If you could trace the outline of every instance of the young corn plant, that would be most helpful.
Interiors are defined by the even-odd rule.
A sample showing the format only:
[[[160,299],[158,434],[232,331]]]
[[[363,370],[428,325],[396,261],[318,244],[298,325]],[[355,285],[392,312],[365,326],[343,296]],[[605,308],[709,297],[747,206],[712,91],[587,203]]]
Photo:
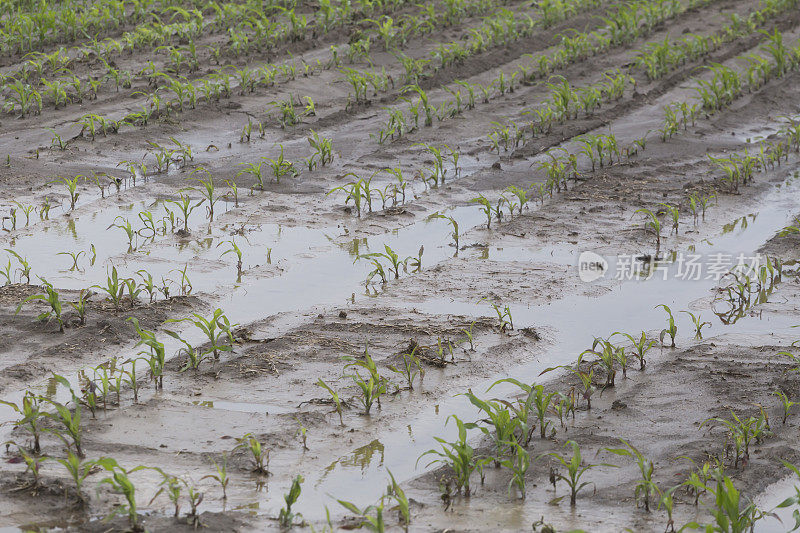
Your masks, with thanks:
[[[95,461],[83,461],[75,454],[71,450],[67,450],[67,458],[55,458],[55,460],[63,466],[67,471],[75,485],[75,491],[79,502],[84,503],[86,499],[82,491],[82,487],[85,480],[97,464]]]
[[[204,333],[210,344],[210,349],[213,353],[215,360],[219,360],[219,351],[229,351],[233,350],[234,339],[232,330],[237,324],[231,325],[228,319],[221,309],[216,309],[211,317],[207,319],[198,313],[193,313],[192,317],[187,317],[180,319],[169,319],[165,322],[179,323],[184,322],[188,322],[193,324]],[[226,338],[229,344],[223,343]]]
[[[425,372],[420,359],[415,353],[417,348],[416,346],[409,352],[401,354],[402,360],[402,365],[389,365],[389,369],[403,378],[407,384],[406,388],[409,390],[413,390],[413,384],[418,375],[420,383],[424,376]]]
[[[284,495],[285,507],[280,510],[278,520],[282,528],[289,528],[294,525],[295,519],[300,519],[302,523],[302,514],[292,512],[292,507],[297,501],[301,493],[301,484],[303,483],[304,479],[302,475],[297,475],[294,479],[288,493]]]
[[[138,320],[134,317],[129,317],[127,320],[133,324],[140,338],[136,346],[147,346],[150,351],[143,351],[138,354],[147,356],[143,358],[150,368],[150,374],[155,386],[156,390],[163,390],[163,377],[166,360],[165,345],[157,340],[155,334],[151,331],[140,328]]]
[[[666,304],[661,304],[657,306],[656,305],[656,309],[660,307],[664,309],[668,316],[668,323],[667,327],[660,332],[659,339],[663,347],[664,345],[664,340],[667,335],[669,335],[671,342],[671,348],[675,348],[675,338],[677,334],[677,327],[671,310]]]
[[[0,400],[0,405],[7,405],[22,417],[15,422],[15,426],[26,428],[30,433],[33,440],[33,445],[31,450],[35,456],[41,453],[40,441],[40,437],[42,430],[40,426],[40,419],[45,415],[41,408],[41,400],[39,396],[27,390],[22,399],[21,404]]]
[[[448,221],[453,229],[451,236],[453,239],[456,252],[454,253],[458,254],[459,248],[459,239],[460,235],[458,222],[451,216],[447,216],[439,213],[435,213],[429,217],[431,219],[440,218]]]
[[[183,355],[186,356],[186,362],[178,372],[184,372],[187,370],[197,370],[203,361],[212,357],[212,352],[209,350],[202,350],[191,345],[188,341],[181,337],[178,333],[165,329],[164,332],[168,335],[174,338],[184,345],[178,350],[177,355],[179,356]]]
[[[467,429],[475,428],[475,424],[466,424],[454,415],[450,415],[447,419],[446,423],[452,419],[458,426],[458,436],[455,441],[449,442],[439,437],[434,437],[441,446],[441,450],[433,449],[426,451],[418,458],[417,465],[424,456],[431,455],[436,456],[427,466],[438,463],[448,466],[452,469],[455,486],[458,493],[463,491],[464,497],[469,497],[471,493],[470,477],[478,467],[478,461],[475,455],[475,451],[469,444],[467,440]]]
[[[74,210],[78,199],[80,194],[77,190],[78,183],[78,179],[84,176],[78,175],[71,179],[63,177],[51,183],[59,183],[63,184],[66,188],[68,192],[70,201],[70,210]]]
[[[711,484],[697,480],[686,481],[688,485],[695,489],[710,493],[714,498],[714,503],[707,507],[712,519],[711,523],[702,525],[694,521],[687,524],[683,528],[700,529],[707,531],[724,531],[734,533],[743,533],[752,530],[757,522],[766,515],[751,501],[747,501],[734,486],[732,480],[727,476],[720,475],[716,477],[715,482]]]
[[[81,444],[82,444],[81,411],[80,400],[75,393],[67,379],[62,376],[54,374],[53,379],[56,383],[62,385],[70,391],[74,408],[72,411],[65,405],[55,400],[42,397],[42,400],[46,401],[52,405],[56,412],[54,413],[44,413],[44,415],[62,425],[67,436],[54,430],[49,430],[61,439],[68,448],[74,447],[76,455],[80,458],[84,457]]]
[[[118,514],[127,514],[131,530],[135,532],[144,531],[144,528],[140,525],[135,496],[135,487],[129,476],[133,472],[143,469],[144,467],[140,466],[127,470],[119,465],[113,458],[107,457],[102,457],[95,462],[111,474],[99,482],[110,485],[114,491],[120,493],[125,497],[126,503],[117,506],[108,518],[112,518]]]
[[[682,311],[680,312],[689,315],[693,323],[695,330],[695,336],[694,338],[699,340],[703,338],[702,335],[702,328],[706,326],[712,327],[711,322],[703,321],[699,313],[696,315],[690,311]]]
[[[656,340],[648,340],[644,331],[643,330],[638,338],[637,338],[630,334],[621,332],[616,332],[611,336],[618,335],[623,335],[630,341],[634,349],[634,355],[640,364],[640,370],[644,370],[646,363],[646,353],[656,344]]]
[[[210,479],[217,481],[223,492],[223,500],[227,500],[227,487],[230,481],[227,472],[227,464],[228,458],[226,454],[223,455],[221,464],[216,462],[216,460],[213,461],[216,472],[215,474],[209,474],[204,476],[199,480]]]
[[[97,288],[104,292],[108,295],[108,299],[112,302],[116,311],[121,311],[121,305],[125,289],[124,280],[119,278],[117,270],[115,266],[112,266],[112,270],[107,276],[106,286],[97,285],[93,285],[92,288]]]
[[[206,179],[198,178],[192,178],[203,186],[199,190],[203,198],[208,204],[207,206],[209,222],[213,222],[214,214],[214,205],[219,199],[219,197],[215,195],[215,187],[213,181],[213,179],[208,171],[203,167],[199,167],[192,171],[192,176],[195,172],[202,171],[206,173]],[[193,188],[190,190],[198,190]]]
[[[50,320],[53,316],[59,324],[59,332],[64,333],[64,322],[62,316],[62,305],[58,293],[49,282],[42,278],[40,280],[45,293],[32,295],[24,299],[18,306],[15,314],[19,314],[23,305],[31,301],[37,300],[41,300],[49,305],[49,309],[38,315],[37,319],[41,321]]]
[[[563,481],[569,488],[570,506],[575,507],[578,493],[584,488],[592,484],[591,482],[581,481],[586,472],[600,465],[585,463],[582,459],[579,446],[575,441],[570,440],[564,445],[572,447],[572,456],[568,457],[553,452],[543,455],[554,457],[567,471],[566,475],[556,471],[553,474],[556,481]],[[556,503],[565,497],[563,496],[552,500]],[[613,466],[611,465],[601,465],[604,466]]]
[[[793,406],[798,405],[798,402],[793,402],[789,400],[788,396],[784,392],[779,390],[772,393],[779,398],[781,402],[783,414],[782,415],[782,424],[785,424],[787,420],[791,410]]]
[[[499,401],[491,400],[481,400],[469,390],[462,394],[476,407],[488,417],[485,425],[481,426],[473,425],[479,428],[482,432],[491,438],[495,447],[495,465],[499,467],[499,462],[498,458],[504,456],[509,447],[504,443],[516,441],[515,434],[521,425],[521,421],[517,418],[512,416],[512,411]]]
[[[380,375],[376,365],[367,348],[365,350],[363,360],[350,356],[344,356],[342,359],[348,362],[343,369],[353,369],[353,373],[345,376],[350,377],[358,387],[362,394],[358,398],[359,402],[363,405],[365,414],[369,414],[374,403],[380,407],[380,397],[387,392],[387,380]],[[366,370],[366,378],[361,375],[360,370]]]
[[[387,486],[386,496],[394,500],[396,504],[391,510],[397,510],[400,524],[407,533],[411,520],[410,507],[410,503],[401,486],[396,480],[390,470],[386,469],[389,475],[391,484]]]
[[[221,257],[229,253],[235,254],[237,258],[237,283],[240,283],[241,281],[243,270],[242,255],[243,255],[241,250],[236,243],[232,238],[231,240],[225,241],[218,244],[218,247],[226,243],[230,245],[229,249],[223,252]]]
[[[644,229],[646,235],[649,231],[655,236],[656,242],[656,248],[654,257],[658,257],[660,251],[661,239],[661,224],[656,214],[647,209],[641,208],[635,211],[634,215],[641,213],[645,216]]]
[[[639,468],[641,477],[635,488],[635,499],[638,505],[641,500],[646,512],[650,512],[650,506],[658,496],[660,491],[657,486],[652,480],[654,468],[653,462],[645,458],[637,448],[623,439],[620,440],[624,447],[620,448],[605,448],[605,450],[619,456],[629,457],[635,460]]]
[[[386,495],[382,496],[377,504],[370,505],[363,509],[352,503],[344,500],[337,500],[338,503],[346,509],[356,515],[357,520],[360,520],[359,528],[365,527],[374,532],[384,532],[386,528],[384,517],[384,502]],[[371,514],[374,512],[374,516]]]
[[[269,456],[270,450],[264,448],[259,440],[255,438],[252,433],[248,433],[238,439],[238,443],[236,449],[240,448],[248,450],[252,456],[253,466],[253,472],[262,475],[269,475]]]
[[[344,403],[337,392],[320,378],[318,378],[316,385],[324,389],[328,392],[331,397],[331,401],[335,407],[335,411],[338,415],[340,419],[340,425],[343,426],[345,425],[343,421],[343,403]]]
[[[17,450],[21,458],[26,464],[26,472],[30,471],[33,477],[32,482],[20,488],[36,489],[40,483],[40,469],[43,462],[49,459],[49,456],[32,454],[25,448],[12,441],[4,442],[7,448],[12,444],[17,447]]]
[[[513,441],[505,444],[512,452],[510,456],[499,460],[500,465],[510,470],[512,474],[511,480],[509,481],[508,490],[510,495],[515,485],[523,501],[526,496],[526,485],[525,476],[530,466],[530,455],[526,449],[517,442]]]

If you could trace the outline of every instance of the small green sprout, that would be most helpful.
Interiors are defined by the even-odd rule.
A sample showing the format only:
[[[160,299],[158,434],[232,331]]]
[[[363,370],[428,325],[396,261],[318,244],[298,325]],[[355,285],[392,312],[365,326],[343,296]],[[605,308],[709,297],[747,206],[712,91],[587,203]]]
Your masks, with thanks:
[[[567,484],[570,490],[570,506],[575,506],[578,493],[584,488],[593,483],[581,480],[585,473],[591,469],[601,465],[584,463],[582,459],[579,446],[575,441],[569,440],[564,446],[571,446],[572,450],[572,457],[563,456],[553,452],[541,456],[550,456],[555,458],[567,471],[567,475],[556,472],[554,474],[556,480],[562,481]],[[564,496],[552,500],[556,502],[560,501]]]
[[[675,338],[677,334],[677,327],[671,310],[666,304],[661,304],[657,306],[656,305],[656,309],[660,307],[664,309],[668,315],[668,324],[667,328],[663,329],[660,334],[659,339],[663,347],[665,337],[669,334],[671,341],[671,347],[675,349]]]
[[[695,328],[695,339],[702,339],[702,328],[706,326],[712,327],[711,323],[706,321],[702,321],[702,317],[698,314],[696,315],[690,311],[680,311],[690,316],[692,320],[693,324]]]
[[[280,510],[278,520],[281,527],[288,528],[293,526],[295,519],[299,518],[302,522],[302,515],[299,513],[293,513],[291,509],[298,499],[301,493],[301,484],[303,483],[304,479],[302,475],[297,475],[293,481],[290,490],[284,497],[286,503],[285,507]]]

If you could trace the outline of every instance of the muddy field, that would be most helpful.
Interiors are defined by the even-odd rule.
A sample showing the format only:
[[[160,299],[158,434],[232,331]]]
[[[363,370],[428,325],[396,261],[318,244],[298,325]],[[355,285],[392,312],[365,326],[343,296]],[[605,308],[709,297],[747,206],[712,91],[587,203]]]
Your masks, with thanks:
[[[683,527],[728,532],[793,530],[800,507],[800,439],[800,315],[800,8],[796,0],[655,0],[616,5],[598,0],[375,2],[60,1],[0,0],[0,418],[4,456],[0,476],[0,531],[148,531],[383,530],[440,531],[676,531]]]

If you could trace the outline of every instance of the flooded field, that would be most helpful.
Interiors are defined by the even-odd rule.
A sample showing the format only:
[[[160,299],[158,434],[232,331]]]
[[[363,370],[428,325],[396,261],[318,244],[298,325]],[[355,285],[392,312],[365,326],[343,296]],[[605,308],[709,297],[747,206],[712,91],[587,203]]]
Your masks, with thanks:
[[[432,2],[99,0],[44,2],[0,0],[0,435],[5,444],[0,472],[0,531],[150,531],[389,530],[424,531],[790,531],[800,524],[800,330],[800,8],[796,0],[643,0],[618,4],[596,0],[449,0]]]

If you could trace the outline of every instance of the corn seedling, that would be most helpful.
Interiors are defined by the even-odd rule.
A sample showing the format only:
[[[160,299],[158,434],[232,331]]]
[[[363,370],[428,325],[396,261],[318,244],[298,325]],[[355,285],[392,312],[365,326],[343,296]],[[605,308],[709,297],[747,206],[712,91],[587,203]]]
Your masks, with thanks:
[[[380,498],[379,503],[370,505],[363,509],[350,502],[343,500],[337,500],[338,503],[346,509],[356,515],[357,520],[360,520],[359,528],[364,527],[371,531],[378,533],[382,533],[386,531],[386,527],[383,515],[385,495]],[[375,515],[371,515],[374,511]]]
[[[227,500],[227,487],[230,481],[227,472],[227,455],[223,453],[223,456],[221,464],[213,461],[216,472],[215,474],[209,474],[204,476],[199,480],[208,479],[213,479],[219,484],[223,492],[223,500]]]
[[[183,372],[190,369],[197,370],[203,361],[211,357],[211,350],[201,350],[198,348],[193,346],[186,340],[181,337],[178,333],[165,329],[164,332],[168,335],[174,338],[184,345],[178,351],[177,355],[185,355],[187,360],[183,367],[179,371]]]
[[[24,276],[26,284],[30,284],[30,279],[31,267],[27,259],[22,257],[22,256],[13,250],[8,248],[4,250],[9,253],[15,257],[20,265],[19,269],[20,275],[20,281]],[[10,284],[11,282],[10,276],[6,276]]]
[[[97,288],[104,292],[108,295],[108,299],[113,303],[115,310],[120,311],[121,309],[121,304],[125,288],[123,280],[119,278],[117,270],[115,266],[112,266],[112,270],[107,276],[106,286],[95,285],[91,288]]]
[[[513,321],[509,305],[504,305],[501,309],[500,305],[490,302],[485,297],[480,301],[487,301],[497,315],[499,323],[499,327],[502,332],[509,330],[514,330]]]
[[[140,352],[140,355],[146,355],[144,359],[150,369],[150,373],[153,380],[156,390],[163,390],[163,373],[166,362],[165,345],[157,340],[155,334],[151,331],[140,328],[138,321],[135,317],[129,317],[127,320],[133,324],[140,338],[136,346],[147,346],[150,350]]]
[[[83,461],[69,449],[65,459],[59,458],[55,458],[56,461],[65,467],[75,485],[76,494],[80,502],[85,502],[85,497],[82,491],[83,483],[96,465],[95,461]]]
[[[680,311],[688,315],[689,315],[692,320],[695,330],[695,339],[702,339],[702,328],[706,326],[711,326],[712,324],[706,321],[702,321],[702,317],[698,314],[696,315],[689,311]]]
[[[652,499],[658,497],[659,493],[659,489],[652,480],[654,468],[653,462],[645,458],[637,448],[623,439],[620,440],[624,447],[620,448],[605,448],[605,450],[619,456],[630,457],[635,460],[639,468],[641,477],[635,488],[635,499],[638,506],[639,500],[644,504],[645,511],[649,512]]]
[[[664,346],[664,339],[668,334],[671,340],[671,346],[669,347],[675,348],[675,338],[677,334],[677,327],[672,313],[670,308],[664,304],[659,304],[661,305],[656,306],[656,309],[660,307],[664,309],[668,316],[668,323],[667,328],[663,329],[660,333],[659,338],[662,346]]]
[[[254,437],[251,433],[247,433],[243,437],[239,438],[236,448],[240,448],[248,450],[252,456],[254,472],[263,475],[269,475],[269,456],[270,450],[263,447],[259,440]]]
[[[26,465],[26,472],[30,471],[33,477],[33,482],[22,488],[29,488],[34,489],[38,487],[40,482],[40,468],[42,463],[50,458],[47,456],[28,453],[29,452],[25,448],[20,446],[15,441],[7,441],[5,444],[7,448],[11,445],[15,445],[20,456]]]
[[[508,490],[510,495],[512,490],[515,485],[521,496],[521,500],[526,498],[526,487],[525,476],[530,466],[530,456],[527,450],[517,442],[512,441],[505,444],[512,452],[510,456],[499,460],[500,465],[510,470],[512,474],[511,480],[509,481]]]
[[[640,213],[644,215],[645,219],[644,226],[645,234],[652,232],[656,240],[656,248],[654,256],[657,257],[660,251],[661,237],[661,224],[656,214],[647,209],[642,208],[635,211],[634,215]]]
[[[76,455],[80,458],[84,457],[81,445],[82,441],[81,413],[80,401],[67,380],[62,376],[54,374],[52,379],[58,384],[60,384],[70,391],[74,408],[75,409],[71,410],[59,402],[48,398],[41,398],[51,404],[56,411],[55,413],[45,413],[43,414],[61,425],[69,438],[69,440],[61,433],[54,430],[49,430],[61,439],[68,448],[74,447]]]
[[[32,453],[37,456],[41,451],[40,444],[40,435],[42,430],[39,421],[44,414],[41,410],[40,397],[26,390],[20,405],[10,402],[0,400],[0,404],[8,406],[22,417],[14,423],[16,426],[26,428],[30,433],[33,440]]]
[[[745,500],[733,484],[732,480],[727,476],[719,475],[713,484],[697,481],[688,481],[689,485],[696,489],[710,492],[714,497],[714,503],[707,508],[713,520],[710,524],[702,525],[696,522],[689,522],[683,528],[702,529],[709,531],[724,531],[734,533],[742,533],[753,530],[755,523],[765,515],[753,502]]]
[[[135,487],[129,476],[132,472],[145,468],[140,466],[127,470],[119,465],[113,458],[107,457],[102,457],[95,462],[111,474],[99,482],[110,485],[114,491],[120,493],[125,497],[126,503],[118,506],[114,509],[107,519],[109,519],[119,514],[127,514],[131,529],[135,532],[143,530],[139,522],[135,497]]]
[[[401,354],[402,360],[402,365],[388,365],[389,369],[403,378],[407,384],[407,390],[413,390],[413,381],[419,376],[420,383],[422,380],[425,372],[421,364],[420,358],[415,354],[417,346],[416,346],[409,352]]]
[[[359,402],[363,405],[365,414],[369,414],[373,404],[377,402],[380,408],[380,397],[387,392],[387,381],[385,377],[380,376],[377,366],[369,353],[368,348],[365,348],[364,356],[363,360],[350,356],[343,357],[343,360],[348,361],[344,369],[353,369],[354,373],[346,376],[351,378],[358,387],[362,394],[358,398]],[[364,369],[367,373],[366,379],[360,375],[359,369]]]
[[[592,483],[581,480],[585,473],[591,469],[600,466],[583,462],[580,451],[579,445],[574,441],[570,440],[564,445],[572,447],[572,456],[568,457],[552,452],[545,455],[555,458],[567,471],[566,475],[559,472],[554,472],[554,476],[557,481],[563,481],[569,487],[570,493],[570,505],[574,507],[576,503],[577,496],[580,491]],[[553,502],[559,502],[563,497],[554,498]],[[613,466],[611,465],[602,465],[605,466]]]
[[[215,187],[213,183],[213,180],[208,171],[204,167],[200,167],[192,171],[192,174],[201,170],[206,173],[206,179],[198,178],[193,178],[203,186],[200,190],[201,194],[208,203],[207,207],[209,222],[213,222],[214,212],[214,205],[219,199],[219,197],[215,196]]]
[[[62,305],[58,293],[51,284],[41,277],[40,280],[45,293],[32,295],[24,299],[18,306],[15,313],[18,314],[24,304],[34,300],[41,300],[49,305],[49,309],[38,315],[37,319],[41,321],[48,320],[54,317],[58,323],[60,332],[64,333],[64,323],[62,317]]]
[[[466,424],[454,415],[450,415],[447,419],[446,423],[452,419],[458,426],[458,438],[453,442],[449,442],[439,437],[434,437],[441,446],[441,450],[433,449],[426,451],[418,458],[417,463],[427,455],[437,456],[427,466],[438,463],[448,466],[452,469],[456,488],[459,493],[463,490],[464,496],[469,497],[471,493],[470,479],[472,474],[478,467],[478,462],[473,448],[467,443],[467,429],[475,428],[475,424]]]
[[[640,364],[640,370],[644,370],[646,363],[645,357],[647,353],[657,342],[653,340],[648,340],[644,331],[642,331],[638,339],[630,334],[620,332],[616,332],[612,335],[623,335],[630,341],[634,349],[634,355]]]
[[[485,426],[477,426],[483,433],[492,438],[496,449],[495,465],[499,465],[499,457],[503,456],[507,450],[506,442],[516,441],[515,434],[520,425],[520,420],[512,416],[511,411],[502,402],[491,400],[481,400],[469,390],[462,394],[476,407],[481,411],[486,414],[488,418]]]
[[[69,195],[70,203],[70,210],[74,210],[78,199],[81,194],[77,191],[78,179],[84,176],[79,175],[71,179],[65,178],[63,177],[51,183],[62,183],[66,188]]]
[[[785,424],[788,417],[793,406],[798,405],[798,402],[794,402],[790,401],[788,397],[784,392],[779,390],[774,392],[773,394],[778,397],[781,401],[783,411],[782,418],[782,424]]]
[[[298,499],[301,492],[301,484],[303,483],[304,479],[302,475],[297,475],[294,479],[288,493],[284,497],[286,505],[280,510],[278,520],[281,527],[286,528],[292,527],[295,520],[299,518],[302,522],[302,515],[299,513],[293,513],[291,509]]]
[[[225,241],[218,244],[218,247],[226,243],[230,245],[230,248],[222,253],[222,257],[229,253],[234,253],[237,258],[237,282],[241,282],[242,274],[242,251],[238,246],[232,238],[231,240]]]
[[[177,207],[183,216],[184,227],[183,230],[185,234],[189,234],[188,219],[193,210],[200,206],[203,202],[203,200],[198,201],[196,204],[193,204],[190,198],[179,191],[180,201],[172,200],[167,200]]]
[[[339,396],[339,394],[334,390],[320,378],[319,378],[316,385],[324,389],[328,392],[331,397],[331,401],[335,407],[335,412],[339,415],[340,421],[340,425],[344,426],[343,417],[343,402]]]
[[[165,322],[172,322],[176,323],[185,322],[190,322],[203,332],[208,340],[215,359],[219,359],[219,351],[232,351],[234,341],[232,329],[237,324],[231,325],[224,313],[221,309],[216,309],[213,315],[208,319],[194,312],[192,316],[179,319],[169,319]],[[224,344],[220,341],[227,339],[229,344]]]

